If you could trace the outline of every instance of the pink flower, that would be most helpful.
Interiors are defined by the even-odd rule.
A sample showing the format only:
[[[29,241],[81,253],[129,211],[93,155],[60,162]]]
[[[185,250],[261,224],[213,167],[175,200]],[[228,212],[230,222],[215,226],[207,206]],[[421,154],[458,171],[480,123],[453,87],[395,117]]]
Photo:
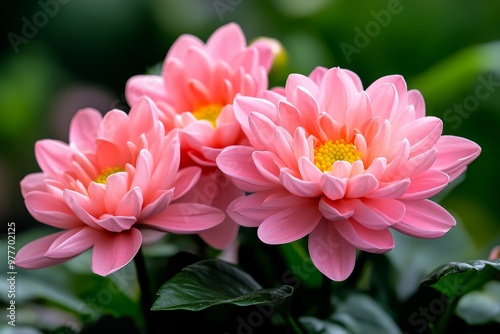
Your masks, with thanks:
[[[500,258],[500,245],[496,246],[491,250],[491,251],[489,255],[488,260],[492,261]]]
[[[231,203],[228,212],[241,226],[258,227],[258,236],[264,242],[270,244],[290,243],[309,234],[308,245],[311,259],[319,270],[333,280],[345,280],[354,269],[356,249],[376,253],[387,252],[395,246],[389,227],[413,237],[434,238],[444,235],[455,223],[454,218],[442,207],[427,199],[439,192],[462,173],[480,153],[480,146],[466,139],[452,136],[442,136],[442,121],[435,117],[425,116],[424,100],[417,90],[408,91],[404,79],[397,75],[382,77],[364,90],[358,76],[351,71],[335,68],[329,70],[318,68],[308,77],[296,74],[290,75],[283,90],[265,93],[266,99],[250,97],[237,97],[234,104],[235,114],[248,138],[253,146],[234,146],[226,148],[217,158],[218,167],[233,179],[238,187],[253,194],[238,199]]]
[[[21,182],[21,189],[27,208],[34,218],[61,231],[29,243],[18,252],[15,262],[17,266],[25,268],[39,268],[54,265],[68,260],[92,247],[92,270],[99,275],[107,275],[121,268],[131,261],[144,241],[154,235],[156,231],[178,233],[196,233],[210,228],[220,223],[225,216],[220,210],[199,204],[173,202],[189,191],[200,178],[201,170],[197,167],[189,167],[179,170],[180,158],[180,146],[177,132],[173,131],[166,136],[163,124],[158,120],[154,105],[149,99],[143,99],[131,109],[129,115],[119,110],[109,111],[104,117],[94,109],[83,109],[76,114],[71,122],[69,144],[53,140],[41,140],[36,143],[35,156],[43,172],[27,175]]]
[[[224,179],[222,173],[216,168],[215,159],[224,147],[245,142],[245,137],[234,115],[232,104],[235,95],[256,96],[268,87],[267,75],[274,57],[271,45],[262,41],[248,47],[242,29],[235,23],[230,23],[216,30],[205,44],[195,36],[183,35],[173,44],[164,61],[161,76],[151,75],[138,75],[129,79],[126,86],[126,94],[129,104],[133,106],[144,96],[150,97],[159,107],[159,117],[164,124],[167,131],[177,128],[181,130],[182,165],[196,164],[202,166],[205,175],[197,186],[196,192],[202,196],[192,196],[206,199],[200,203],[217,206],[224,210],[229,202],[243,194],[230,183],[223,182],[219,184],[213,180]],[[200,234],[205,241],[215,248],[225,248],[235,237],[239,227],[229,218],[212,230]],[[215,185],[218,189],[205,191]]]

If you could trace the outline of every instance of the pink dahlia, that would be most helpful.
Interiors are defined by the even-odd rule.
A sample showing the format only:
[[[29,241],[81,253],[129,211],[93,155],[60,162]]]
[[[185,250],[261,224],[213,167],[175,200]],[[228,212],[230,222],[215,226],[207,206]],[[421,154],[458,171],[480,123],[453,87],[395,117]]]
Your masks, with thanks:
[[[195,36],[183,35],[174,42],[164,61],[161,75],[140,75],[130,78],[126,86],[127,101],[133,106],[144,96],[151,98],[159,107],[159,117],[168,131],[176,128],[181,129],[182,166],[196,164],[202,166],[204,176],[198,185],[193,198],[199,198],[201,203],[217,206],[224,210],[233,199],[244,194],[230,182],[216,181],[225,178],[216,167],[215,159],[224,147],[245,142],[245,136],[234,116],[232,104],[235,95],[256,96],[268,87],[267,75],[274,57],[271,46],[263,41],[249,46],[241,29],[236,23],[230,23],[216,30],[205,44]],[[228,217],[224,223],[212,230],[200,234],[205,241],[215,248],[224,248],[236,237],[238,226]],[[212,189],[215,184],[216,190]]]
[[[54,265],[68,260],[92,247],[92,270],[99,275],[107,275],[121,268],[131,261],[145,239],[150,238],[155,231],[178,233],[196,233],[210,228],[220,223],[225,216],[220,210],[196,203],[180,203],[174,202],[189,191],[200,178],[201,170],[197,167],[180,168],[180,146],[177,132],[170,132],[166,137],[163,125],[158,119],[154,104],[149,99],[143,99],[131,108],[129,115],[119,110],[111,110],[103,117],[97,110],[83,109],[76,114],[71,122],[69,144],[54,140],[41,140],[35,144],[35,156],[43,172],[27,175],[21,182],[21,188],[27,209],[38,221],[63,230],[26,244],[17,254],[16,265],[25,268],[39,268]]]
[[[265,93],[266,99],[250,97],[237,97],[234,104],[235,114],[252,145],[227,147],[217,158],[217,164],[221,170],[231,177],[236,185],[251,195],[237,199],[231,203],[228,212],[241,226],[258,227],[258,236],[264,242],[270,244],[288,243],[309,235],[308,246],[312,261],[319,270],[333,280],[345,280],[355,267],[356,249],[374,253],[387,252],[395,246],[389,227],[413,237],[434,238],[444,235],[456,222],[445,209],[428,199],[439,192],[462,173],[480,153],[480,147],[472,141],[459,137],[442,135],[443,122],[435,117],[425,116],[424,99],[417,90],[408,90],[404,79],[397,75],[382,77],[364,90],[358,76],[351,71],[335,68],[329,70],[318,68],[308,77],[296,74],[290,75],[283,90]]]

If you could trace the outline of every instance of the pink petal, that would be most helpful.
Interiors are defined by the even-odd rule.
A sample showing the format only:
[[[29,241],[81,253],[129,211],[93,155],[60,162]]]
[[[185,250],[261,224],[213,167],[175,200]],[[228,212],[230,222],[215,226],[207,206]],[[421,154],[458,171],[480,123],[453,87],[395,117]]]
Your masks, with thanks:
[[[106,113],[101,121],[97,139],[101,141],[104,141],[115,144],[116,143],[125,143],[128,139],[129,119],[126,113],[120,110],[115,109]],[[108,167],[112,165],[107,165],[104,167]]]
[[[267,72],[270,70],[275,56],[273,53],[273,45],[281,46],[278,42],[273,39],[261,38],[251,43],[250,47],[256,49],[258,53],[259,57],[259,64],[265,68]]]
[[[129,121],[128,137],[133,141],[137,140],[141,135],[146,134],[159,125],[158,114],[158,110],[156,105],[150,98],[146,97],[140,99],[137,103],[133,105],[129,113]]]
[[[200,179],[201,172],[202,172],[201,168],[194,166],[190,166],[192,167],[187,167],[179,170],[176,174],[175,180],[173,184],[174,194],[172,200],[178,199],[184,195],[193,188],[197,184]]]
[[[149,216],[155,215],[159,213],[165,209],[170,203],[173,197],[174,192],[173,188],[166,191],[162,191],[158,194],[153,194],[153,200],[143,208],[140,216],[139,217],[139,221]]]
[[[191,83],[197,82],[208,94],[205,96],[209,97],[210,95],[205,84],[208,84],[210,82],[212,74],[211,67],[211,62],[210,55],[204,50],[200,48],[191,47],[188,51],[184,60],[185,64],[190,64],[186,68],[186,74],[189,79],[188,82],[188,88]],[[204,104],[210,101],[201,99],[202,100],[194,100]]]
[[[289,204],[296,196],[291,195],[287,192],[276,193],[275,191],[262,191],[246,196],[240,197],[230,203],[227,209],[228,215],[240,225],[247,227],[256,227],[260,225],[263,220],[280,210],[288,205],[275,205],[276,201],[276,198],[286,198],[291,200],[286,204]],[[273,196],[275,200],[268,200]]]
[[[345,196],[348,182],[348,178],[339,178],[332,175],[328,173],[324,173],[321,177],[321,187],[324,194],[331,200],[335,200],[343,198]]]
[[[370,198],[398,198],[404,195],[408,188],[410,184],[410,178],[405,178],[405,179],[392,182],[379,182],[379,187],[373,191],[365,195],[365,197]]]
[[[423,97],[419,90],[409,90],[407,93],[407,103],[414,106],[415,114],[415,118],[419,118],[424,117],[426,113],[425,110],[425,102]]]
[[[99,226],[96,222],[96,217],[94,216],[96,207],[91,204],[94,202],[87,197],[75,191],[67,189],[64,192],[64,199],[66,203],[78,218],[83,222],[91,227],[99,229]]]
[[[239,228],[239,227],[230,217],[226,217],[226,218],[223,222],[216,226],[207,230],[200,232],[199,235],[207,244],[216,249],[222,250],[229,246],[236,238]]]
[[[340,123],[345,123],[346,119],[346,112],[351,101],[354,95],[359,92],[357,85],[353,82],[352,77],[343,70],[339,68],[332,68],[325,73],[321,85],[321,91],[320,104],[326,113],[327,113]]]
[[[179,37],[172,45],[169,50],[167,54],[166,59],[167,60],[171,58],[177,58],[181,59],[185,58],[188,51],[193,47],[198,47],[203,48],[203,42],[198,38],[192,35],[184,34]],[[163,76],[168,75],[168,71],[166,74],[163,68]]]
[[[378,130],[370,141],[371,148],[368,151],[368,156],[364,157],[366,161],[370,161],[382,156],[386,156],[386,153],[391,142],[392,130],[392,125],[388,120],[384,120],[380,126],[379,126]]]
[[[136,228],[119,233],[103,233],[95,242],[92,253],[92,271],[97,274],[102,276],[106,276],[120,269],[129,263],[134,257],[140,248],[142,241],[142,237],[140,232]]]
[[[428,150],[432,148],[441,136],[443,125],[442,121],[438,117],[426,116],[428,117],[419,118],[407,124],[398,130],[409,141],[412,148],[412,152],[414,155]],[[414,149],[418,146],[418,150]]]
[[[90,227],[85,227],[80,229],[74,229],[66,231],[55,240],[44,254],[46,257],[53,258],[67,259],[79,255],[94,245],[96,238],[101,232]]]
[[[106,230],[110,232],[120,232],[128,230],[137,222],[137,218],[129,216],[121,216],[115,215],[105,214],[98,218],[100,219],[95,219],[95,223],[99,225],[101,228]]]
[[[331,175],[341,179],[348,178],[350,177],[352,168],[352,164],[346,161],[338,160],[333,163],[332,168]]]
[[[373,112],[373,116],[379,116],[383,120],[392,120],[392,115],[397,112],[397,108],[399,103],[399,97],[397,93],[396,88],[392,83],[382,83],[384,84],[376,85],[372,84],[368,89],[367,87],[367,93],[369,94],[371,102],[371,107]]]
[[[216,159],[217,166],[227,175],[231,177],[236,186],[245,191],[252,192],[271,189],[277,185],[272,183],[262,176],[256,167],[253,161],[252,154],[254,152],[254,148],[247,146],[231,146],[224,149]]]
[[[274,148],[276,146],[273,140],[275,136],[275,130],[277,126],[269,118],[262,114],[258,112],[252,112],[249,116],[249,126],[251,130],[251,133],[249,137],[251,144],[257,149],[263,148],[264,149]],[[273,152],[277,154],[279,152]]]
[[[196,233],[213,227],[221,223],[225,218],[225,214],[219,209],[206,205],[194,203],[172,203],[167,208],[157,215],[145,218],[140,222],[150,228],[155,228],[163,231],[177,233]]]
[[[399,179],[403,177],[407,177],[405,169],[404,174],[401,168],[402,165],[407,162],[410,152],[410,144],[405,138],[400,144],[396,153],[392,160],[388,163],[383,175],[382,180],[385,181],[393,181]]]
[[[334,223],[326,221],[322,221],[309,235],[308,246],[312,262],[325,276],[335,281],[343,281],[351,274],[354,268],[356,257],[356,248],[343,238],[334,227]]]
[[[21,180],[20,184],[22,196],[25,198],[27,194],[33,191],[37,191],[46,192],[46,186],[45,181],[46,175],[45,177],[44,173],[38,172],[40,173],[32,173],[27,175]]]
[[[209,90],[204,83],[196,79],[190,77],[187,82],[186,91],[188,97],[188,101],[195,105],[198,104],[202,105],[206,105],[210,103],[210,94]],[[200,120],[207,125],[209,125],[208,121],[204,120]],[[188,75],[189,77],[189,73],[185,73]]]
[[[295,94],[295,100],[291,100],[294,105],[298,110],[301,117],[301,126],[307,129],[314,129],[316,122],[316,120],[320,112],[320,108],[318,103],[309,91],[299,86],[296,90]]]
[[[273,121],[277,118],[277,113],[276,106],[270,102],[266,100],[259,98],[244,96],[238,96],[234,99],[233,106],[234,114],[241,127],[243,131],[249,139],[252,144],[258,149],[265,148],[266,146],[260,143],[254,136],[253,131],[250,127],[249,121],[250,113],[255,112],[262,114],[268,118]]]
[[[299,127],[295,129],[293,137],[292,148],[293,153],[296,160],[302,157],[304,157],[312,160],[313,158],[314,144],[312,136],[307,137],[304,128]]]
[[[308,181],[321,182],[321,179],[324,174],[311,162],[310,158],[307,158],[303,156],[299,157],[297,162],[298,166],[299,172],[303,180]]]
[[[476,143],[464,138],[452,136],[442,136],[438,141],[435,146],[438,150],[438,154],[431,168],[434,169],[440,170],[446,173],[450,176],[450,182],[457,178],[473,160],[477,158],[481,151],[481,148]]]
[[[236,69],[242,69],[246,72],[250,72],[258,66],[258,50],[254,48],[246,48],[245,50],[241,51],[229,60],[229,64],[231,68]],[[241,93],[248,95],[245,91],[242,90]]]
[[[364,196],[373,190],[378,188],[379,184],[378,180],[371,174],[360,174],[350,178],[349,178],[346,191],[346,197],[353,198],[358,198]]]
[[[238,123],[234,120],[234,122],[217,125],[213,139],[215,148],[208,148],[211,150],[216,150],[217,154],[212,154],[211,156],[203,152],[205,157],[211,161],[214,161],[216,157],[222,148],[239,142],[243,134],[240,127]],[[230,104],[228,107],[232,107]]]
[[[116,208],[115,215],[120,216],[124,216],[139,217],[142,208],[143,202],[143,197],[141,189],[138,187],[133,187],[130,191],[126,193],[124,197],[121,199]]]
[[[289,131],[291,133],[296,129],[302,125],[302,120],[299,112],[296,107],[287,101],[283,100],[277,102],[277,111],[279,120],[279,124]]]
[[[134,177],[132,181],[131,187],[137,187],[145,192],[149,189],[152,172],[154,165],[154,161],[152,156],[150,152],[145,149],[142,149],[139,154],[136,161],[135,168],[135,173]]]
[[[366,173],[369,174],[373,175],[376,179],[380,180],[382,177],[384,172],[387,165],[387,161],[385,157],[380,157],[373,160],[366,170]]]
[[[77,112],[71,121],[69,135],[69,142],[74,144],[83,152],[94,152],[96,143],[97,134],[102,117],[102,114],[97,110],[90,108],[86,108]]]
[[[104,205],[104,201],[106,190],[106,185],[101,183],[95,182],[91,182],[88,187],[87,192],[88,190],[88,197],[83,195],[76,200],[81,203],[80,205],[90,212],[97,216],[107,211],[106,210]],[[92,208],[88,207],[89,204]]]
[[[272,152],[268,151],[255,151],[252,155],[256,167],[259,172],[263,177],[271,182],[275,183],[279,183],[280,168],[285,167],[285,165],[281,159]]]
[[[426,171],[431,167],[435,160],[438,154],[436,147],[425,152],[411,158],[400,166],[400,173],[406,176],[413,177],[418,175]]]
[[[282,244],[295,241],[307,235],[316,227],[322,216],[321,212],[317,208],[315,200],[308,200],[304,199],[299,205],[296,204],[290,207],[280,211],[266,218],[258,228],[258,237],[264,242],[270,244]]]
[[[299,74],[291,73],[288,77],[286,81],[285,90],[287,99],[291,104],[295,105],[298,100],[297,94],[299,90],[297,89],[300,87],[300,91],[309,95],[314,98],[318,98],[320,90],[317,83],[316,83],[309,78],[303,75]]]
[[[327,220],[332,221],[346,220],[353,215],[355,208],[355,202],[348,200],[342,200],[334,201],[329,199],[325,197],[322,197],[319,203],[318,207],[322,214]]]
[[[344,239],[355,247],[362,250],[373,253],[384,253],[394,248],[394,241],[391,233],[388,229],[374,230],[368,228],[358,223],[353,218],[348,220],[338,221],[334,225],[338,232]]]
[[[99,140],[97,142],[97,168],[102,171],[108,168],[118,167],[122,167],[129,163],[131,159],[130,153],[128,149],[123,145],[119,147],[113,143],[105,141]]]
[[[226,60],[242,50],[246,48],[246,40],[242,30],[236,23],[229,23],[217,29],[210,37],[207,41],[206,45],[207,51],[217,59],[217,58]]]
[[[64,231],[52,234],[35,240],[27,244],[20,249],[18,251],[15,258],[15,265],[18,267],[28,269],[35,269],[47,267],[59,264],[68,260],[71,258],[60,258],[54,259],[45,257],[44,255],[51,245],[56,240],[66,232]]]
[[[403,196],[401,196],[402,199],[406,199],[417,200],[429,198],[437,194],[448,185],[450,179],[447,174],[438,170],[429,170],[416,176],[411,179],[411,182],[407,190]]]
[[[26,207],[32,216],[37,220],[51,226],[63,229],[70,229],[82,226],[82,223],[74,213],[62,199],[49,193],[38,191],[32,191],[25,195],[25,203]]]
[[[67,189],[64,193],[64,197],[66,202],[77,216],[79,218],[86,224],[96,229],[104,229],[113,232],[120,232],[124,230],[128,230],[138,219],[135,217],[114,215],[108,213],[100,215],[97,218],[95,214],[91,214],[94,207],[89,199],[83,195],[74,191]]]
[[[73,152],[67,144],[56,140],[46,139],[35,142],[35,155],[38,163],[43,172],[55,178],[59,178],[68,171],[72,169],[72,158]]]
[[[386,229],[392,225],[402,220],[405,213],[405,205],[399,201],[394,199],[370,199],[366,198],[362,200],[355,200],[355,210],[352,218],[362,225],[373,230],[379,230]]]
[[[132,77],[127,81],[125,90],[127,102],[131,105],[135,105],[142,97],[146,96],[151,98],[154,100],[166,100],[166,89],[163,80],[162,76],[152,75],[137,75]]]
[[[351,103],[350,103],[346,112],[346,124],[349,129],[361,128],[367,120],[372,117],[372,111],[371,106],[370,99],[366,92],[362,92],[355,94],[352,99]]]
[[[324,67],[320,66],[318,66],[314,68],[308,76],[311,80],[319,86],[321,82],[321,81],[328,69]],[[362,89],[362,88],[363,87],[359,88]]]
[[[107,177],[106,182],[106,187],[104,200],[106,209],[108,213],[115,214],[116,208],[120,201],[125,195],[128,191],[128,174],[125,172],[117,172]]]
[[[179,170],[180,158],[180,146],[178,133],[174,131],[170,131],[165,138],[165,141],[168,143],[166,148],[161,152],[162,158],[157,161],[156,167],[151,178],[151,184],[155,185],[158,189],[166,189],[171,187],[174,180],[177,176]]]
[[[406,207],[406,212],[403,221],[392,226],[395,229],[400,232],[414,237],[425,238],[437,238],[442,236],[452,227],[456,224],[455,218],[443,208],[439,205],[429,200],[419,200],[415,201],[403,201]]]
[[[280,174],[280,181],[283,186],[294,195],[304,197],[316,197],[322,195],[322,190],[318,182],[310,181],[305,181],[298,178],[291,174],[292,171],[286,168],[282,168]]]
[[[292,168],[296,168],[297,164],[295,156],[293,150],[293,139],[290,134],[284,128],[280,127],[275,127],[273,130],[273,136],[267,139],[272,139],[272,144],[269,145],[269,147],[274,147],[274,152],[288,167]]]
[[[166,233],[162,231],[159,231],[151,229],[142,228],[141,227],[140,232],[142,236],[142,244],[144,245],[148,245],[154,243],[158,241],[166,235]]]
[[[227,215],[222,223],[210,229],[199,233],[200,237],[211,246],[217,249],[224,249],[230,245],[236,238],[239,228],[235,221],[228,215]],[[215,198],[212,199],[212,206],[219,209],[224,212],[235,198],[243,197],[245,194],[240,190],[226,177],[220,172],[220,171],[216,171],[210,178],[210,182],[216,182],[218,192],[215,192]]]

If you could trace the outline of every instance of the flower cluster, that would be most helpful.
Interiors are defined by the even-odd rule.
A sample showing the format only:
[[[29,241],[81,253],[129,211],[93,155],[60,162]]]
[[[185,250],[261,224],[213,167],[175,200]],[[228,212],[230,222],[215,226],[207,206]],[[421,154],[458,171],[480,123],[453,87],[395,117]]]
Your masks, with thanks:
[[[480,147],[467,139],[442,135],[443,125],[440,118],[425,116],[424,98],[417,90],[408,90],[404,79],[397,75],[382,77],[365,89],[357,75],[346,69],[317,67],[309,76],[290,74],[284,87],[268,88],[268,74],[276,55],[271,44],[261,41],[248,45],[239,25],[232,23],[217,29],[206,43],[191,35],[183,35],[173,44],[164,61],[161,75],[140,75],[130,78],[126,86],[126,98],[131,107],[130,113],[112,109],[103,116],[94,109],[79,110],[71,122],[69,144],[53,140],[42,140],[36,143],[35,153],[41,172],[28,175],[20,182],[27,209],[35,219],[62,231],[31,242],[20,250],[15,265],[26,268],[40,268],[64,262],[92,248],[92,270],[99,275],[107,275],[123,267],[132,260],[143,243],[155,241],[166,233],[198,234],[209,246],[225,249],[236,240],[239,226],[256,227],[259,239],[268,244],[290,243],[307,236],[310,256],[316,267],[331,280],[345,280],[354,268],[357,250],[375,253],[387,252],[395,246],[390,228],[414,237],[435,238],[444,235],[456,222],[444,208],[429,199],[458,177],[480,153]]]

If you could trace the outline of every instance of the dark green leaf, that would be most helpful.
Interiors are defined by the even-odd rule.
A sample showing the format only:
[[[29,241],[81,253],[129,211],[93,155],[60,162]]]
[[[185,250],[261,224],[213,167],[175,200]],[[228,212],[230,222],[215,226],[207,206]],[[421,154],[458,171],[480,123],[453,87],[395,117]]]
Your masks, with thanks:
[[[232,304],[243,306],[272,303],[288,297],[293,293],[293,287],[286,285],[269,289],[264,289],[248,274],[236,266],[220,260],[211,259],[202,261],[186,267],[178,274],[162,285],[158,293],[159,296],[153,305],[152,310],[175,310],[180,309],[198,311],[214,305],[223,304]]]
[[[377,302],[368,296],[360,293],[349,293],[346,299],[334,298],[333,303],[335,307],[335,312],[326,320],[319,319],[312,317],[301,317],[300,321],[310,334],[362,334],[366,333],[375,334],[395,334],[401,332],[394,321]]]
[[[346,299],[338,302],[335,313],[330,318],[335,322],[341,324],[347,329],[349,333],[358,334],[362,334],[367,333],[376,334],[378,333],[383,334],[400,333],[400,330],[394,321],[385,311],[380,305],[371,298],[369,296],[357,293],[353,293],[348,295]]]
[[[303,317],[299,320],[309,334],[350,334],[348,331],[339,325],[331,322],[316,318],[312,317]]]
[[[466,262],[453,262],[439,266],[422,281],[422,284],[432,286],[444,294],[448,297],[460,297],[471,291],[481,288],[484,284],[500,274],[500,260],[490,261],[478,260]]]

